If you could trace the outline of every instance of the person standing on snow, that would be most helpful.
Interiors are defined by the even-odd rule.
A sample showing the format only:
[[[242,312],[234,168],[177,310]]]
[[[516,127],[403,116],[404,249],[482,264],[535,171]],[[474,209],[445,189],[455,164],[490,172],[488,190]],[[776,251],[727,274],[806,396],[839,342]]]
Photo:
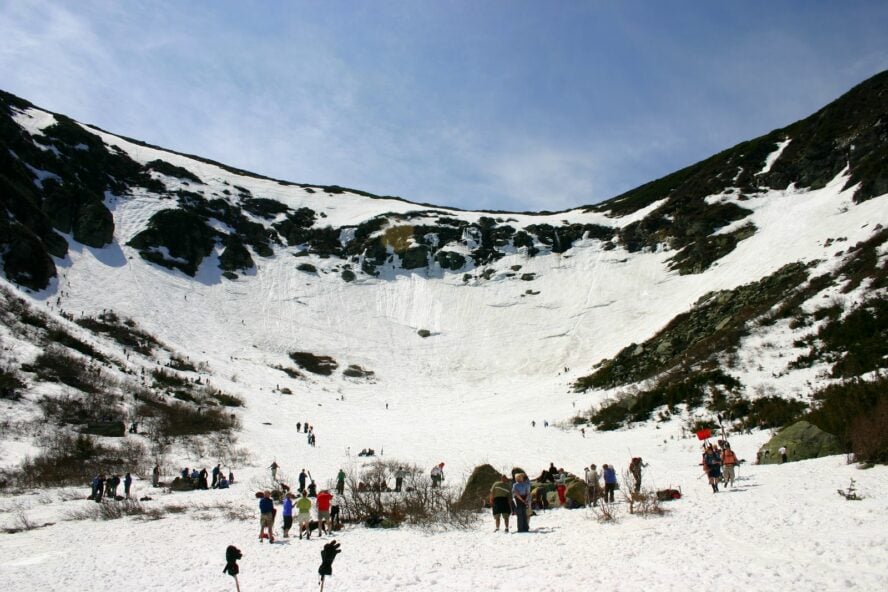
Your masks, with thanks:
[[[778,451],[779,456],[780,454],[781,460],[781,464],[784,463],[788,462],[788,455],[787,450],[785,446],[781,446]]]
[[[267,536],[270,543],[274,541],[273,533],[274,509],[274,503],[271,497],[271,491],[265,491],[259,502],[260,520],[260,529],[259,538],[261,543],[264,534],[267,529]]]
[[[736,455],[727,443],[722,453],[722,478],[726,487],[734,485],[735,473],[735,466],[738,461]]]
[[[587,487],[587,493],[586,498],[587,502],[587,506],[591,504],[593,507],[597,507],[597,503],[599,488],[599,477],[596,465],[592,463],[589,468],[585,472],[585,479]]]
[[[299,491],[302,492],[305,490],[307,477],[306,471],[303,467],[298,477],[299,487]]]
[[[713,493],[718,493],[718,483],[721,477],[721,460],[717,451],[710,443],[704,446],[703,462],[702,460],[703,468],[707,475],[709,483],[712,487]]]
[[[275,481],[276,479],[277,470],[279,467],[275,460],[269,467],[270,468],[272,476],[272,480]]]
[[[289,532],[292,526],[293,520],[293,501],[297,498],[292,492],[288,492],[285,497],[283,503],[283,538],[289,538]]]
[[[559,505],[562,506],[566,504],[566,483],[567,475],[564,469],[562,468],[554,475],[555,481],[555,486],[557,497],[559,501]]]
[[[617,476],[614,468],[611,465],[605,464],[603,466],[604,494],[603,498],[606,503],[614,503],[614,493],[617,488]]]
[[[395,487],[394,492],[402,492],[403,480],[407,473],[400,465],[394,474],[395,478]]]
[[[312,505],[311,501],[307,496],[306,492],[303,490],[301,496],[296,503],[296,506],[298,510],[297,520],[300,530],[299,538],[301,541],[304,531],[306,535],[306,539],[310,539],[311,532],[309,528],[309,523],[311,519],[311,515],[310,513]]]
[[[441,483],[444,479],[444,475],[443,468],[445,463],[441,462],[441,463],[432,468],[430,474],[432,482],[432,488],[437,488],[441,486]]]
[[[630,462],[629,471],[633,478],[634,482],[634,492],[639,493],[641,488],[642,476],[642,467],[645,466],[642,461],[641,457],[633,457]]]
[[[132,476],[128,471],[125,475],[123,483],[124,483],[125,495],[126,499],[130,499],[130,494],[132,482]]]
[[[502,475],[499,481],[495,482],[492,486],[490,492],[490,501],[495,522],[495,531],[499,531],[501,516],[503,520],[505,528],[504,532],[509,533],[509,520],[512,509],[510,498],[512,493],[512,488],[507,476]]]
[[[525,473],[518,473],[515,475],[516,481],[512,486],[511,491],[515,506],[515,511],[517,523],[517,532],[529,532],[529,514],[531,505],[530,502],[530,493],[531,489],[530,484]]]
[[[331,505],[333,496],[328,490],[324,489],[317,493],[316,499],[317,517],[319,529],[319,533],[332,533],[331,514]]]
[[[344,470],[340,469],[337,475],[336,480],[337,486],[336,484],[337,495],[344,495],[345,479],[346,476]]]

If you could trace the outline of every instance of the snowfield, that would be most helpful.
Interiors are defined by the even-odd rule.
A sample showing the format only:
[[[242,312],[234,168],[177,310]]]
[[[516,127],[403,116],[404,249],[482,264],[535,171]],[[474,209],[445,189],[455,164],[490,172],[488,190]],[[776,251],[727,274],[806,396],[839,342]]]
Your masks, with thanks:
[[[886,196],[854,205],[843,174],[819,191],[771,191],[742,202],[758,231],[703,274],[681,276],[667,267],[672,251],[637,253],[605,249],[599,240],[580,240],[565,254],[529,257],[518,251],[496,262],[489,280],[475,269],[462,273],[380,267],[381,275],[345,283],[334,269],[338,259],[294,258],[295,248],[278,248],[273,257],[256,257],[257,269],[231,282],[220,275],[215,254],[204,261],[195,278],[146,263],[127,243],[157,211],[175,203],[148,195],[105,198],[115,217],[115,243],[97,250],[70,241],[69,256],[57,262],[60,277],[41,293],[29,293],[0,280],[108,356],[122,360],[126,353],[59,316],[95,315],[108,308],[130,319],[176,352],[203,366],[201,379],[244,400],[238,445],[250,455],[245,463],[232,467],[237,481],[230,490],[175,493],[152,489],[145,474],[133,486],[146,508],[167,509],[163,519],[83,520],[71,516],[91,507],[88,487],[35,490],[0,496],[0,528],[51,525],[0,536],[0,578],[4,590],[21,592],[122,587],[133,591],[234,590],[234,581],[222,572],[225,548],[231,543],[243,550],[240,581],[243,591],[316,590],[320,551],[327,538],[260,545],[255,491],[269,482],[268,467],[274,459],[290,481],[304,466],[326,487],[339,469],[361,468],[358,451],[371,446],[382,458],[429,467],[445,461],[446,486],[459,488],[475,466],[488,463],[505,472],[518,465],[534,476],[552,462],[578,475],[591,463],[626,469],[632,455],[645,458],[645,486],[681,488],[684,498],[663,504],[668,513],[657,517],[632,516],[618,503],[618,521],[603,524],[590,509],[554,509],[532,519],[530,534],[496,534],[487,512],[470,530],[373,530],[351,525],[336,535],[343,547],[324,590],[334,591],[621,590],[667,591],[700,588],[718,590],[888,590],[888,467],[861,470],[841,456],[762,467],[752,463],[770,433],[732,434],[728,438],[742,460],[736,488],[713,494],[701,475],[699,442],[681,428],[690,415],[610,433],[582,432],[569,420],[618,392],[573,393],[570,384],[627,345],[644,341],[710,291],[736,288],[796,261],[816,263],[816,274],[837,267],[847,249],[888,223]],[[327,195],[269,180],[239,176],[218,167],[100,134],[141,162],[160,158],[193,171],[212,189],[237,184],[254,194],[323,212],[331,225],[358,223],[378,213],[431,209],[397,200],[373,200],[356,194]],[[794,334],[786,322],[755,329],[743,343],[735,369],[754,397],[759,390],[806,399],[824,380],[818,368],[787,372]],[[296,350],[334,357],[340,368],[334,376],[293,379],[272,366],[295,366],[287,355]],[[218,462],[212,448],[178,447],[163,463],[165,481],[185,466],[211,469]],[[60,385],[40,384],[26,391],[24,403],[0,402],[10,423],[35,417],[39,397],[66,394]],[[545,216],[507,214],[522,224],[573,221],[623,226],[643,213],[620,219],[578,210]],[[40,438],[0,432],[0,466],[13,467],[40,448]],[[0,326],[4,362],[32,361],[38,348]],[[17,118],[35,131],[53,122],[33,109]],[[135,375],[164,361],[133,355],[125,362]],[[340,371],[353,363],[375,373],[370,381],[344,378]],[[318,446],[311,449],[294,425],[308,420],[315,428]],[[854,479],[861,501],[848,501],[839,495]],[[484,213],[447,211],[446,215],[474,221]],[[838,295],[824,292],[804,305],[810,308]],[[303,260],[316,265],[318,274],[295,269]],[[860,298],[868,292],[865,284],[842,298]]]

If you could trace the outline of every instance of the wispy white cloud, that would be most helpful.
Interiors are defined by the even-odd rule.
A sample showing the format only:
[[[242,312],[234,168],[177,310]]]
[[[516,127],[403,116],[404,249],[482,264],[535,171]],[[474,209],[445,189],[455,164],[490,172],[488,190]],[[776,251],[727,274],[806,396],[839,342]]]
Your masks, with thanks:
[[[762,18],[763,2],[748,7],[708,5],[693,13],[677,13],[628,0],[621,4],[595,3],[548,14],[533,3],[510,3],[510,20],[502,22],[503,4],[454,3],[446,7],[408,3],[369,9],[338,1],[271,3],[261,6],[223,0],[210,4],[172,2],[122,3],[106,0],[37,0],[0,4],[0,86],[38,104],[112,131],[288,180],[353,186],[369,191],[464,208],[558,210],[604,199],[809,113],[888,62],[884,44],[866,40],[866,15],[885,20],[886,8],[851,0],[857,12],[819,7],[814,23],[795,24],[798,18],[773,8]],[[830,17],[830,10],[837,15],[832,38],[817,34],[816,26]]]

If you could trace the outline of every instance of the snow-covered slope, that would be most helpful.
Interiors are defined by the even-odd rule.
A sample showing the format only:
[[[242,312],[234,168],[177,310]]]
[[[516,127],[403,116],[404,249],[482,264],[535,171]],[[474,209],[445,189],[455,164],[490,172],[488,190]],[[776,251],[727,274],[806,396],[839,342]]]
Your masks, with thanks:
[[[449,483],[457,484],[482,462],[503,470],[520,465],[535,473],[552,462],[578,473],[591,462],[625,465],[633,454],[644,456],[650,484],[681,487],[687,494],[665,518],[624,517],[618,524],[602,526],[586,511],[555,510],[533,521],[536,535],[502,537],[485,522],[469,532],[433,534],[411,530],[377,533],[352,527],[342,534],[344,552],[329,590],[355,590],[511,588],[520,584],[546,589],[665,589],[698,584],[723,588],[882,589],[888,582],[884,532],[888,475],[882,466],[862,473],[835,457],[777,467],[745,466],[738,490],[714,497],[699,477],[697,442],[686,431],[693,408],[669,421],[604,434],[572,424],[571,418],[616,395],[618,388],[574,392],[575,381],[631,344],[644,342],[708,293],[750,284],[795,261],[811,264],[811,276],[830,272],[855,255],[847,248],[871,238],[888,223],[888,195],[858,200],[854,170],[839,170],[815,189],[793,185],[748,191],[726,187],[703,197],[706,207],[744,215],[703,234],[715,237],[755,228],[698,273],[682,273],[672,263],[681,242],[670,235],[645,248],[632,249],[619,232],[653,220],[676,222],[665,196],[625,209],[619,204],[542,215],[456,211],[343,190],[281,183],[80,126],[98,137],[111,155],[125,155],[143,176],[124,191],[105,190],[101,202],[114,218],[110,241],[88,247],[93,236],[75,224],[62,234],[68,251],[52,258],[56,273],[44,288],[29,289],[3,278],[0,283],[110,360],[102,366],[127,413],[135,413],[135,378],[179,355],[199,365],[200,371],[186,374],[241,398],[239,445],[248,455],[233,467],[240,481],[229,491],[162,495],[137,481],[139,495],[151,491],[153,505],[223,503],[226,508],[253,508],[252,491],[267,482],[266,467],[276,458],[288,479],[305,466],[325,485],[339,469],[364,466],[354,453],[371,446],[385,458],[427,466],[446,460]],[[243,581],[250,588],[288,589],[293,573],[303,589],[313,586],[318,541],[257,549],[253,522],[228,521],[214,508],[156,521],[86,522],[64,520],[67,512],[90,505],[64,489],[2,498],[0,517],[8,528],[26,519],[55,526],[0,537],[0,575],[15,590],[61,589],[129,578],[135,590],[167,590],[188,581],[207,591],[231,588],[218,560],[231,542],[246,550]],[[181,258],[164,246],[130,246],[161,212],[216,198],[232,206],[258,199],[284,204],[288,211],[265,216],[246,209],[241,218],[205,215],[201,222],[219,234],[193,275],[145,259],[145,253],[174,263]],[[252,263],[227,276],[219,266],[228,238],[248,228],[266,231],[302,207],[313,211],[314,227],[329,226],[346,246],[368,221],[379,220],[370,237],[385,237],[388,258],[365,268],[370,251],[331,253],[297,242],[249,243]],[[739,348],[736,374],[750,397],[767,390],[804,399],[825,382],[820,365],[788,372],[784,353],[793,347],[795,331],[784,322],[751,331]],[[50,428],[34,423],[41,397],[80,396],[74,389],[28,375],[23,401],[4,401],[8,428],[0,444],[0,464],[10,468],[37,449]],[[155,355],[142,355],[98,337],[73,322],[112,310],[164,344]],[[0,327],[5,368],[26,365],[41,353],[32,329],[9,324]],[[219,454],[210,438],[176,443],[162,458],[168,476],[180,466],[214,466]],[[293,369],[292,351],[331,356],[339,367],[330,375],[288,376],[280,367]],[[12,118],[30,137],[41,137],[61,119],[32,106],[18,105]],[[782,174],[778,165],[799,144],[782,136],[757,160],[759,176]],[[496,240],[490,258],[473,260],[485,247],[486,224],[528,231],[532,245]],[[446,245],[419,245],[414,228],[436,225],[457,227],[462,234]],[[731,436],[740,456],[752,460],[768,432]],[[12,161],[25,163],[40,191],[62,173],[38,168],[10,149]],[[856,478],[866,500],[848,503],[835,493]],[[319,446],[309,448],[294,428],[297,421],[314,425]],[[462,265],[441,266],[432,255],[444,248],[464,257]],[[590,228],[559,250],[558,229]],[[849,306],[872,294],[866,282],[843,296]],[[410,249],[427,246],[426,265],[406,266]],[[833,284],[802,304],[809,308],[839,293]],[[353,364],[373,375],[354,379],[341,372]],[[51,141],[32,142],[45,153],[59,150]],[[554,241],[544,240],[543,224],[556,228]],[[148,165],[159,160],[173,167],[159,173]],[[80,143],[74,149],[87,154],[96,147]],[[126,438],[149,443],[141,434]]]

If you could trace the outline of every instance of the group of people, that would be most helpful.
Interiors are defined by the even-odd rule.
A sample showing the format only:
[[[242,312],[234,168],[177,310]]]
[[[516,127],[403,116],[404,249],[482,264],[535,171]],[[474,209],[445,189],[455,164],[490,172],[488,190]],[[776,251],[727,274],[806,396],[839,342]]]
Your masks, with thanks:
[[[582,505],[567,497],[568,473],[562,468],[558,468],[551,462],[549,467],[543,470],[538,478],[532,482],[523,471],[514,475],[514,483],[505,474],[491,486],[489,497],[489,502],[492,508],[496,526],[495,530],[499,530],[501,519],[504,523],[506,532],[509,532],[509,516],[516,516],[518,532],[526,532],[529,527],[529,521],[534,509],[546,510],[551,506],[548,497],[553,483],[559,506],[569,507],[580,507]],[[613,503],[615,499],[615,492],[618,488],[618,475],[613,465],[603,464],[600,471],[595,463],[584,469],[584,479],[586,487],[585,506],[597,506],[600,500],[606,503]],[[633,457],[630,462],[629,473],[633,479],[633,488],[636,493],[640,491],[642,479],[642,468],[647,466],[640,457]]]
[[[94,477],[91,483],[91,495],[87,498],[97,502],[101,502],[103,498],[118,499],[118,489],[122,482],[124,486],[124,498],[129,500],[133,480],[131,475],[128,471],[122,479],[118,474],[113,474],[107,478],[104,474],[100,474]]]
[[[229,471],[227,478],[221,468],[221,464],[217,464],[209,474],[205,467],[199,471],[195,468],[190,469],[187,467],[182,469],[179,476],[184,480],[190,480],[195,488],[204,490],[209,489],[227,489],[234,481],[233,471]],[[156,465],[153,476],[153,483],[156,488],[159,475],[159,469]],[[212,477],[212,483],[207,482],[211,473]]]
[[[717,445],[707,441],[703,446],[702,466],[714,494],[719,492],[719,484],[723,483],[725,487],[734,486],[735,468],[738,463],[737,457],[727,441],[720,439]]]
[[[318,536],[331,533],[334,526],[338,521],[338,506],[333,503],[334,495],[325,489],[317,492],[314,498],[314,504],[306,489],[302,489],[299,496],[290,491],[286,492],[282,500],[283,526],[283,538],[289,538],[291,529],[295,521],[299,529],[299,539],[305,538],[310,539],[313,530],[318,529]],[[270,542],[274,542],[273,528],[276,511],[270,491],[264,491],[259,501],[260,521],[260,531],[259,536],[260,542],[267,538]],[[316,520],[312,520],[312,508],[316,510]]]
[[[314,426],[305,421],[306,422],[297,422],[297,433],[301,432],[306,435],[308,445],[312,447],[316,447],[316,438],[314,430]]]
[[[618,487],[618,478],[615,468],[611,465],[603,463],[600,474],[596,464],[592,463],[585,471],[584,479],[586,484],[586,504],[597,508],[599,499],[606,503],[613,503],[615,500],[615,492]],[[640,488],[640,465],[639,467],[639,475],[637,484]]]
[[[516,515],[516,532],[529,532],[529,522],[533,513],[532,504],[532,491],[531,484],[526,474],[518,471],[514,476],[513,484],[506,475],[502,475],[500,479],[491,486],[489,499],[495,522],[495,531],[499,531],[501,518],[504,524],[504,532],[508,533],[510,528],[510,515]]]

